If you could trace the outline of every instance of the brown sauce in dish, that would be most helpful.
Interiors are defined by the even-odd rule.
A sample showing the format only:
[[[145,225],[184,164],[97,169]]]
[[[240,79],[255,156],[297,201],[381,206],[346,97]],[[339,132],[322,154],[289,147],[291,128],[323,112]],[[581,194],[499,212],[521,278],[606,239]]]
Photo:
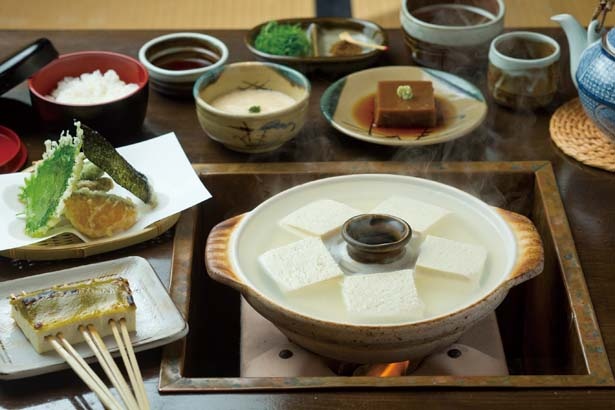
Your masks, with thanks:
[[[396,136],[403,137],[416,137],[417,139],[425,137],[434,132],[444,128],[455,117],[455,108],[450,102],[436,95],[435,99],[437,115],[437,123],[435,127],[427,129],[423,128],[399,128],[377,127],[373,124],[374,118],[374,109],[375,93],[362,98],[356,102],[352,109],[352,115],[358,126],[367,131],[370,135],[378,137],[392,137]]]
[[[153,64],[163,69],[178,71],[187,70],[206,67],[216,63],[219,59],[219,56],[208,50],[201,51],[184,51],[162,55],[152,60]]]
[[[206,67],[212,64],[212,62],[207,60],[201,59],[184,59],[180,60],[174,60],[166,61],[162,63],[156,63],[157,66],[164,69],[177,71],[182,70],[186,70],[199,68]]]

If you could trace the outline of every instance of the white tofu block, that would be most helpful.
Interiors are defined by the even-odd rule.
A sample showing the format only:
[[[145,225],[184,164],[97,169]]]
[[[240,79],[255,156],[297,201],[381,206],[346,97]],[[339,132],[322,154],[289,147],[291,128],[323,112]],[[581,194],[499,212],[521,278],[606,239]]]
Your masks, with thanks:
[[[330,279],[343,276],[343,272],[333,258],[320,238],[307,238],[266,252],[259,257],[259,261],[267,273],[278,285],[285,292],[293,291]]]
[[[291,229],[291,231],[297,230],[299,234],[323,237],[327,237],[339,231],[342,225],[349,219],[355,216],[364,213],[360,211],[342,203],[332,200],[324,199],[312,202],[305,206],[293,212],[280,221],[281,225]]]
[[[434,275],[452,279],[461,280],[472,285],[473,287],[477,287],[483,272],[485,263],[487,258],[487,252],[484,247],[477,245],[465,243],[429,235],[428,235],[420,247],[419,254],[415,268],[417,274],[423,276]]]
[[[393,196],[383,201],[369,212],[373,213],[388,214],[402,219],[408,223],[414,232],[424,234],[433,225],[445,216],[450,213],[448,210],[440,207],[406,197],[398,196]]]
[[[413,270],[409,269],[379,273],[350,275],[345,277],[342,286],[343,300],[348,311],[352,313],[367,317],[380,317],[418,319],[422,318],[425,307],[418,294],[414,281]]]

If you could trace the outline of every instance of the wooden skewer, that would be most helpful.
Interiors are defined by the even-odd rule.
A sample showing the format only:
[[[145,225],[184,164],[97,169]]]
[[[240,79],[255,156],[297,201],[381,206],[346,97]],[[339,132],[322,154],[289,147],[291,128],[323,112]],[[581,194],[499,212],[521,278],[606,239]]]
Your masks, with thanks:
[[[149,410],[150,407],[148,402],[144,384],[140,370],[132,346],[125,319],[120,319],[121,335],[115,322],[112,318],[109,322],[119,349],[126,368],[139,405],[141,409]]]
[[[136,397],[138,403],[141,408],[143,407],[140,402],[138,393],[136,387],[136,378],[130,362],[122,339],[118,329],[114,320],[112,319],[108,321],[111,328],[123,361]]]
[[[131,393],[130,388],[109,352],[101,337],[94,326],[88,325],[88,330],[92,336],[95,343],[99,349],[115,376],[125,393],[128,400],[126,403],[129,409],[136,408],[134,409],[139,409],[139,406],[134,395]]]
[[[108,399],[116,404],[117,408],[121,408],[120,403],[113,397],[111,393],[107,387],[104,383],[87,363],[64,337],[62,333],[58,333],[56,337],[61,343],[62,345],[73,357],[82,367],[93,379],[102,390],[108,393]]]
[[[343,32],[338,35],[340,39],[353,44],[364,47],[369,48],[381,50],[387,50],[388,48],[387,46],[378,44],[365,42],[358,40],[354,38],[347,32]]]
[[[138,384],[139,389],[142,396],[143,403],[145,404],[145,409],[149,410],[150,407],[145,390],[145,385],[142,376],[130,338],[128,330],[126,323],[126,321],[123,317],[120,321],[120,327],[124,340],[125,344],[127,348],[128,355],[133,365],[132,367],[135,373]]]
[[[91,325],[87,327],[80,326],[79,329],[90,348],[94,353],[106,374],[118,391],[124,402],[129,410],[138,410],[138,405],[125,380],[106,348],[96,329]]]
[[[106,407],[112,410],[123,410],[119,404],[113,397],[110,392],[89,366],[83,367],[82,363],[66,350],[63,347],[54,336],[48,336],[48,340],[56,351],[69,365],[82,380],[99,398]],[[96,378],[92,377],[93,373]]]

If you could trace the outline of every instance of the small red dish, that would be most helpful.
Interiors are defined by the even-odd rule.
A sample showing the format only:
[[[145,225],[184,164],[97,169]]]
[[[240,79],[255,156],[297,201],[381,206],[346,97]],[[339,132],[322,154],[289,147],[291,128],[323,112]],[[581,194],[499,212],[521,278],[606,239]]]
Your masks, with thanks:
[[[14,173],[20,171],[23,167],[26,162],[28,155],[28,153],[25,145],[21,143],[19,152],[10,163],[3,167],[0,167],[0,173]]]
[[[6,168],[10,168],[16,157],[19,157],[22,144],[18,135],[10,129],[0,125],[0,173]]]
[[[3,174],[11,172],[20,168],[24,163],[28,155],[25,145],[22,144],[20,138],[14,131],[9,128],[4,127],[0,124],[0,173]]]

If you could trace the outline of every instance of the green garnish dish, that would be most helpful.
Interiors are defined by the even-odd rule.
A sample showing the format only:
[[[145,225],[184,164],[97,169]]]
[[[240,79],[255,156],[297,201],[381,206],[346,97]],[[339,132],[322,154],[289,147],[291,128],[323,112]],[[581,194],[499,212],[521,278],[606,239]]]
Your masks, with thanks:
[[[301,28],[299,24],[280,24],[272,20],[264,26],[256,37],[254,45],[257,50],[270,54],[276,55],[293,56],[301,57],[310,55],[310,42],[304,29]]]
[[[252,113],[260,113],[261,111],[261,107],[257,105],[256,105],[249,107],[249,112]]]
[[[76,186],[83,164],[84,156],[80,152],[82,144],[81,137],[78,132],[77,137],[73,137],[68,134],[63,134],[57,142],[45,141],[46,151],[43,155],[43,159],[37,164],[33,173],[25,179],[24,184],[19,195],[19,200],[25,204],[25,229],[27,234],[33,237],[42,237],[59,222],[64,209],[64,200],[69,197]]]

